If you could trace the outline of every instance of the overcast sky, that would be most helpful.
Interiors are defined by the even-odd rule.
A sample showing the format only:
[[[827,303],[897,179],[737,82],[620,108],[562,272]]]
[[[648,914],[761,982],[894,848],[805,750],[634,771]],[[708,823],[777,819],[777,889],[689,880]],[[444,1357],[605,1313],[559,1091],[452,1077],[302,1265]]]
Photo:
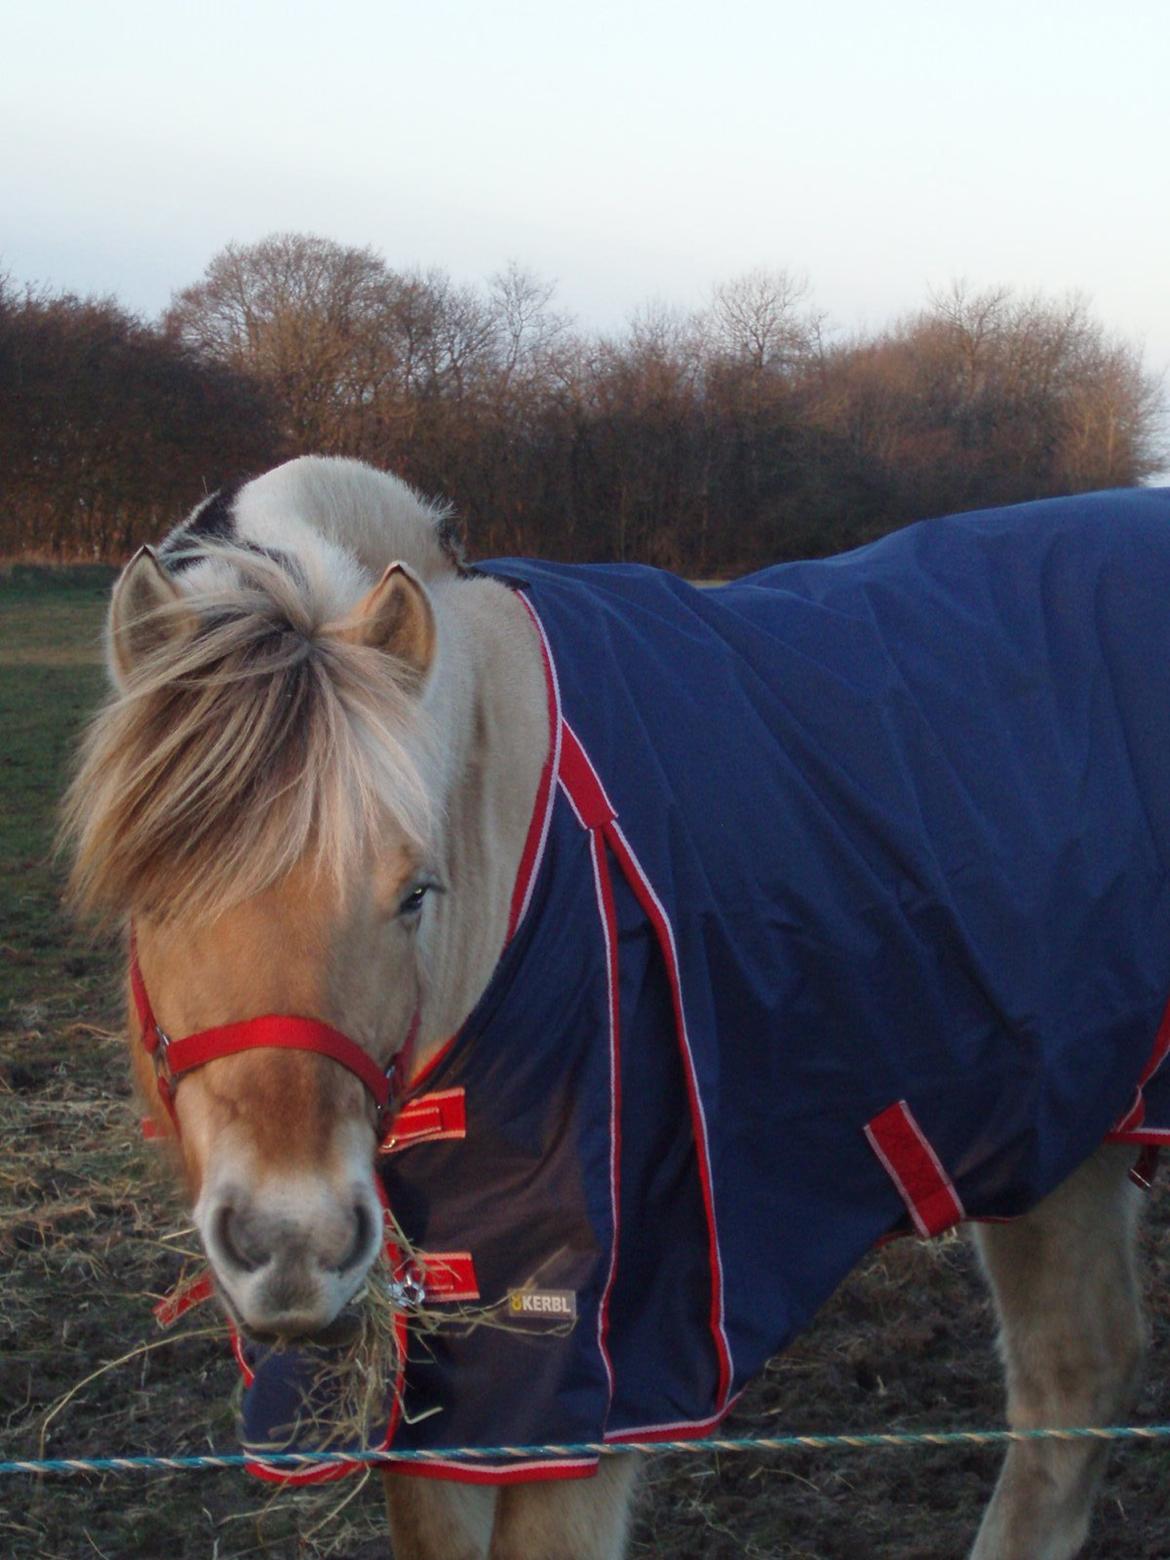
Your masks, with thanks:
[[[1144,348],[1151,368],[1170,366],[1170,4],[1165,0],[800,0],[623,0],[561,5],[555,0],[337,0],[237,0],[231,4],[161,0],[0,0],[0,266],[18,280],[115,294],[130,307],[153,314],[225,244],[292,228],[376,248],[396,267],[439,265],[464,280],[487,276],[513,258],[558,284],[558,301],[584,324],[613,328],[649,298],[685,307],[703,303],[713,283],[759,265],[807,273],[815,300],[841,329],[878,326],[954,280],[1088,294],[1100,319]]]

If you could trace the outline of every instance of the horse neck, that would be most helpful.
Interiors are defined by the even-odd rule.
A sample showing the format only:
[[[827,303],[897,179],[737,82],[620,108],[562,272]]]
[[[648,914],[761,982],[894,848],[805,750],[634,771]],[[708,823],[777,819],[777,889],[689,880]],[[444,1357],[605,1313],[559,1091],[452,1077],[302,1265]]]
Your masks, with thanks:
[[[524,607],[507,587],[488,579],[452,579],[431,587],[441,650],[426,700],[437,729],[441,768],[437,788],[443,802],[443,874],[450,888],[427,951],[427,986],[419,1042],[419,1063],[424,1063],[460,1027],[486,989],[504,946],[512,895],[550,739],[545,679],[539,644]]]

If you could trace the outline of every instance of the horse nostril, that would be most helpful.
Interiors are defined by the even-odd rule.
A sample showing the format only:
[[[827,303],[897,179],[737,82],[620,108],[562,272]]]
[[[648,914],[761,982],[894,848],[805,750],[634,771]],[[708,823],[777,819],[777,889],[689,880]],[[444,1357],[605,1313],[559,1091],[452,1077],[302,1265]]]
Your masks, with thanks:
[[[364,1203],[358,1202],[353,1205],[354,1234],[351,1245],[339,1265],[338,1272],[344,1272],[366,1261],[372,1232],[372,1223],[370,1213]]]
[[[215,1221],[215,1231],[220,1251],[231,1265],[245,1272],[254,1272],[267,1260],[248,1240],[236,1210],[229,1204],[224,1204],[218,1212]]]

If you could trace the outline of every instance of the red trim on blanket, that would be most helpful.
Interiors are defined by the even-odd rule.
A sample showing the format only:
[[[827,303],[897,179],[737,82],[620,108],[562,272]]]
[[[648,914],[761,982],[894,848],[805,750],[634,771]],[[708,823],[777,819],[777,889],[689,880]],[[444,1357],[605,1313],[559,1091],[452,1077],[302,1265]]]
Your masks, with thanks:
[[[517,1483],[588,1478],[596,1475],[599,1464],[598,1457],[591,1460],[534,1461],[501,1467],[489,1467],[482,1464],[464,1463],[434,1458],[423,1462],[407,1461],[403,1462],[391,1461],[377,1464],[380,1469],[410,1476],[480,1485],[509,1485]]]
[[[517,593],[535,628],[540,642],[548,708],[549,745],[538,788],[537,796],[513,891],[505,943],[510,942],[530,902],[538,867],[543,854],[552,816],[553,785],[560,766],[561,722],[559,687],[546,633],[535,610],[523,593]]]
[[[368,1465],[364,1464],[342,1465],[327,1465],[299,1470],[283,1470],[256,1460],[247,1462],[243,1467],[250,1476],[269,1483],[296,1486],[332,1482],[366,1469]]]
[[[877,1115],[865,1127],[865,1134],[880,1161],[893,1180],[920,1235],[931,1238],[966,1218],[962,1202],[936,1154],[905,1100],[899,1100]]]
[[[739,1402],[744,1390],[740,1388],[717,1413],[698,1421],[681,1421],[649,1426],[625,1427],[620,1430],[607,1432],[604,1438],[606,1442],[619,1445],[634,1441],[647,1442],[699,1439],[720,1425]]]
[[[580,823],[595,835],[600,831],[654,930],[668,975],[678,1043],[687,1085],[694,1142],[707,1224],[711,1293],[709,1324],[716,1354],[718,1376],[717,1397],[721,1413],[727,1409],[732,1378],[731,1357],[724,1324],[723,1276],[716,1218],[707,1127],[687,1029],[677,950],[671,924],[648,878],[617,821],[617,813],[590,758],[570,725],[565,721],[560,781]],[[616,920],[610,898],[608,938],[616,955]]]
[[[616,1275],[620,1230],[621,1084],[620,1073],[620,987],[617,922],[604,830],[617,814],[572,727],[564,721],[559,784],[580,826],[588,832],[597,906],[605,947],[610,1063],[610,1180],[612,1240],[609,1265],[598,1311],[598,1347],[606,1373],[608,1389],[607,1415],[615,1395],[615,1376],[608,1347],[609,1306]]]
[[[1170,1129],[1144,1129],[1146,1107],[1144,1096],[1144,1088],[1161,1067],[1170,1051],[1170,1002],[1168,1002],[1159,1024],[1151,1055],[1138,1080],[1133,1103],[1108,1134],[1106,1141],[1131,1142],[1141,1144],[1170,1144]]]
[[[603,829],[618,816],[607,795],[598,775],[570,724],[565,720],[560,772],[562,784],[584,829],[592,831]]]
[[[707,1224],[711,1291],[709,1324],[716,1355],[718,1371],[717,1401],[721,1413],[728,1405],[732,1379],[731,1355],[724,1324],[723,1273],[716,1217],[708,1131],[687,1029],[677,949],[670,921],[616,818],[605,826],[605,836],[642,909],[654,928],[670,983],[676,1031],[688,1092],[693,1136]]]
[[[616,1278],[620,1233],[621,1094],[620,1049],[620,991],[616,913],[605,844],[601,835],[595,831],[589,835],[596,892],[606,951],[607,993],[610,1057],[610,1135],[611,1247],[609,1267],[598,1310],[598,1346],[606,1371],[608,1386],[607,1416],[615,1394],[615,1376],[608,1346],[610,1300]]]
[[[549,749],[545,759],[512,894],[504,946],[511,941],[530,903],[547,841],[555,798],[554,782],[559,772],[561,758],[562,726],[559,686],[547,636],[535,609],[522,592],[516,592],[517,599],[523,604],[536,630],[540,644],[545,679],[549,727]],[[404,1079],[403,1095],[412,1095],[437,1069],[460,1038],[457,1033],[447,1039],[438,1050],[414,1075]]]

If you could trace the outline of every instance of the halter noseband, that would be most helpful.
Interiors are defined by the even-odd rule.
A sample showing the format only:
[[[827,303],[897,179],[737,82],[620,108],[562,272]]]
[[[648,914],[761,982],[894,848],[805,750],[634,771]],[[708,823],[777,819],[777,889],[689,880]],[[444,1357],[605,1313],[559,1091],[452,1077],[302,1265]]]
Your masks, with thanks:
[[[213,1060],[259,1047],[308,1051],[329,1057],[357,1077],[372,1097],[378,1110],[377,1132],[380,1141],[395,1109],[396,1097],[406,1076],[421,1017],[416,1008],[405,1043],[388,1070],[384,1072],[362,1047],[341,1032],[320,1021],[292,1015],[267,1015],[200,1031],[180,1039],[171,1039],[156,1021],[142,974],[132,933],[130,952],[130,982],[144,1047],[153,1060],[159,1096],[179,1136],[179,1125],[174,1098],[181,1077]]]

